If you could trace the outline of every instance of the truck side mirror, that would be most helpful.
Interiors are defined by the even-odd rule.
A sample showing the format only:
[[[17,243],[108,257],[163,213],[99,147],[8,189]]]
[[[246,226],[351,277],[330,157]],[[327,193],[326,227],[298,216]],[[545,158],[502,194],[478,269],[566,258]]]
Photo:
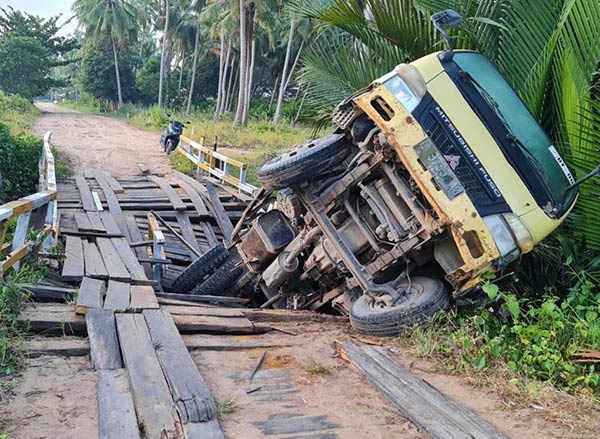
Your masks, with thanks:
[[[455,11],[451,9],[447,9],[433,14],[430,18],[435,28],[443,35],[447,42],[448,50],[441,55],[441,61],[448,61],[452,60],[454,54],[451,40],[446,30],[459,26],[463,21],[463,17]]]

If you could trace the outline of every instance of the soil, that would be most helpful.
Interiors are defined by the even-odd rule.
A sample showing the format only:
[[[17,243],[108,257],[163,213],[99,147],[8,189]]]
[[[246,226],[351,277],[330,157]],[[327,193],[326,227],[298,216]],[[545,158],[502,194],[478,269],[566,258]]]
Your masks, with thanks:
[[[138,129],[121,120],[115,118],[96,115],[85,114],[72,110],[62,108],[52,103],[39,102],[35,106],[45,113],[36,123],[33,128],[34,133],[41,137],[48,131],[52,131],[52,144],[70,160],[76,173],[86,168],[95,168],[111,172],[115,176],[132,176],[139,173],[138,163],[144,164],[153,173],[169,173],[171,169],[168,158],[162,151],[159,145],[159,135]]]
[[[345,323],[279,323],[275,325],[300,333],[296,336],[273,332],[260,336],[236,337],[245,340],[253,339],[280,345],[268,348],[265,360],[252,382],[247,377],[264,350],[212,351],[194,351],[192,355],[215,398],[221,404],[221,423],[227,438],[261,439],[268,432],[283,426],[288,429],[288,433],[267,436],[274,439],[308,437],[356,439],[369,438],[420,438],[427,437],[366,382],[359,373],[335,355],[332,344],[335,340],[345,340],[352,329]],[[66,358],[47,356],[29,360],[16,379],[16,385],[9,393],[9,402],[0,404],[0,434],[6,431],[11,439],[60,438],[98,438],[96,394],[96,372],[90,369],[89,357]],[[54,144],[80,169],[85,166],[93,166],[122,176],[138,174],[137,163],[142,162],[154,172],[170,172],[168,160],[159,150],[156,136],[131,127],[120,120],[65,110],[51,104],[38,104],[44,112],[33,130],[40,135],[49,130],[53,131]],[[450,397],[470,408],[512,438],[578,438],[595,436],[548,420],[543,410],[510,407],[493,389],[473,388],[464,378],[440,372],[431,361],[418,358],[408,350],[394,350],[390,355]],[[309,424],[315,428],[310,432],[295,430],[295,419],[301,419],[304,427]],[[385,349],[389,351],[391,344],[386,340]]]

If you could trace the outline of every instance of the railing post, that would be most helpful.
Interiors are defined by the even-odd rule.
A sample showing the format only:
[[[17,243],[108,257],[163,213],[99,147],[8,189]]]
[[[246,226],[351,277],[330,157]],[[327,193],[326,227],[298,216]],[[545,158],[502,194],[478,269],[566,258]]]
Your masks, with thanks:
[[[155,217],[152,213],[148,213],[147,217],[148,219],[148,239],[153,241],[152,252],[152,259],[166,259],[166,254],[164,248],[165,238]],[[154,280],[156,280],[159,288],[160,288],[160,283],[163,270],[163,264],[152,263],[152,267],[154,276]]]
[[[25,244],[26,239],[32,212],[28,211],[29,212],[22,213],[18,218],[16,227],[14,235],[12,242],[11,252],[21,247]],[[19,271],[20,267],[20,261],[17,261],[13,266],[15,271]]]

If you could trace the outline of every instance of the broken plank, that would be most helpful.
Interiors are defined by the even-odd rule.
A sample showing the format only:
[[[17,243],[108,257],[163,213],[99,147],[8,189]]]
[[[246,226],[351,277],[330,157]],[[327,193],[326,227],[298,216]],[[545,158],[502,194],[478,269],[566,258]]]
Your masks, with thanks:
[[[78,292],[75,312],[78,314],[85,314],[88,308],[94,308],[101,309],[103,305],[103,298],[105,290],[105,283],[103,280],[93,279],[89,277],[84,277]]]
[[[508,439],[505,435],[467,408],[462,406],[449,398],[425,381],[411,374],[406,368],[390,359],[379,347],[369,346],[359,346],[348,340],[343,346],[343,350],[348,358],[373,386],[379,390],[420,428],[426,432],[433,438],[439,438]]]
[[[215,403],[205,383],[181,338],[169,312],[161,310],[147,310],[142,313],[146,320],[151,338],[156,349],[156,353],[169,385],[170,390],[181,417],[182,423],[195,422],[206,422],[216,418],[216,408]]]
[[[72,281],[74,282],[81,281],[84,275],[84,263],[83,250],[81,238],[73,236],[66,236],[65,253],[65,258],[61,275],[65,281]]]
[[[105,266],[101,255],[96,244],[88,242],[87,240],[83,240],[83,249],[85,265],[85,272],[87,277],[91,277],[101,279],[108,279],[108,272]]]
[[[113,280],[109,280],[103,309],[107,309],[124,312],[129,308],[130,300],[130,284]]]
[[[202,250],[199,245],[194,234],[192,225],[186,213],[182,212],[177,212],[176,215],[177,222],[183,238],[196,252],[195,252],[188,248],[188,252],[192,259],[196,259],[200,253],[202,255]]]
[[[106,232],[106,230],[101,219],[100,214],[99,212],[87,212],[87,216],[90,224],[90,230],[102,233]]]
[[[90,189],[84,176],[80,175],[75,177],[75,182],[78,189],[83,208],[86,211],[97,211],[96,205],[94,200]]]
[[[65,302],[71,300],[78,290],[71,288],[58,287],[40,284],[36,285],[24,284],[23,288],[30,292],[32,297],[36,299],[36,301],[43,302]]]
[[[258,334],[267,332],[271,329],[269,326],[257,325],[252,324],[247,318],[203,316],[175,315],[172,317],[181,333],[226,334]]]
[[[211,183],[207,181],[205,185],[213,212],[216,218],[218,224],[223,234],[225,242],[229,243],[231,238],[234,227],[221,202],[214,187]]]
[[[126,369],[118,369],[114,370],[100,370],[98,376],[98,412],[99,434],[99,439],[136,439],[140,438],[140,432],[138,426],[132,395],[129,389],[128,375]]]
[[[111,241],[114,247],[131,275],[132,280],[148,280],[143,268],[138,261],[136,256],[124,238],[112,238]]]
[[[85,212],[74,212],[74,217],[77,229],[80,231],[92,231],[92,227],[90,223],[89,219]]]
[[[105,212],[100,212],[100,217],[102,221],[104,227],[107,234],[112,235],[123,235],[110,212],[103,211]]]
[[[155,309],[159,308],[156,296],[154,292],[152,287],[148,286],[136,285],[131,285],[131,291],[129,309],[133,311],[140,311],[146,309]]]
[[[167,196],[172,206],[175,211],[185,211],[187,208],[185,204],[179,195],[165,179],[155,176],[149,176],[148,179],[157,184],[160,188]]]
[[[89,309],[86,314],[86,323],[90,345],[91,358],[93,367],[97,369],[118,369],[123,367],[121,360],[120,350],[118,345],[114,312],[112,310],[94,309]]]
[[[244,298],[229,297],[223,296],[197,295],[186,294],[168,293],[163,293],[159,292],[155,294],[158,298],[171,299],[182,301],[186,301],[200,303],[205,303],[221,305],[239,306],[239,305],[248,303],[249,300]]]
[[[116,320],[119,339],[125,365],[128,371],[130,384],[139,424],[148,438],[176,437],[176,431],[180,428],[176,413],[175,406],[152,342],[145,319],[141,314],[116,314]]]
[[[120,281],[131,281],[131,276],[124,263],[112,243],[111,239],[107,238],[97,238],[96,242],[108,274],[108,278]]]
[[[104,175],[106,180],[111,188],[115,194],[120,194],[125,192],[123,188],[119,182],[109,173],[104,171]]]

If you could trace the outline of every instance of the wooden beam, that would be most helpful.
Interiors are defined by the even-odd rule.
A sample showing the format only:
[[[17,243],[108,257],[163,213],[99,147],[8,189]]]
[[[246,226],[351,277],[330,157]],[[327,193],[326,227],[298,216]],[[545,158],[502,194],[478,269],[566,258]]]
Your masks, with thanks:
[[[208,180],[205,184],[206,188],[212,209],[221,230],[223,234],[225,242],[228,244],[230,243],[230,239],[232,235],[234,227],[221,202],[214,187]]]
[[[181,428],[176,413],[175,406],[152,342],[145,319],[141,314],[116,314],[116,320],[119,339],[124,361],[128,371],[130,384],[139,424],[148,438],[176,437],[176,432]]]
[[[191,334],[195,333],[210,334],[258,334],[265,333],[271,330],[270,326],[259,325],[255,325],[246,318],[226,317],[204,316],[174,315],[173,318],[177,326],[181,333]]]
[[[114,238],[110,240],[131,275],[132,281],[139,280],[148,280],[143,268],[138,261],[136,256],[124,238]]]
[[[152,287],[147,286],[135,285],[131,285],[131,296],[130,300],[129,309],[135,312],[144,310],[145,309],[155,309],[159,308],[156,296],[154,292]]]
[[[173,399],[184,424],[191,422],[206,422],[216,418],[216,408],[215,403],[205,383],[181,338],[169,312],[160,310],[147,310],[142,313],[146,320],[151,338],[156,350],[157,355],[169,385]]]
[[[113,245],[111,239],[99,237],[95,240],[101,255],[109,277],[111,279],[119,281],[131,281],[131,275],[127,269],[119,254]]]
[[[87,339],[79,337],[41,337],[41,338],[25,340],[19,349],[24,352],[27,357],[34,358],[47,355],[52,356],[62,356],[66,357],[77,356],[87,356],[90,352],[90,347]]]
[[[129,387],[127,370],[123,369],[118,369],[114,370],[100,370],[98,374],[98,412],[99,434],[100,439],[138,439],[141,437],[137,422],[135,409],[132,396]]]
[[[412,374],[405,368],[388,357],[381,348],[373,346],[359,346],[348,340],[343,346],[343,351],[352,363],[366,378],[372,385],[380,391],[420,428],[435,439],[471,438],[476,439],[507,439],[508,437],[470,410],[447,397],[430,384]]]
[[[92,366],[97,369],[118,369],[123,367],[117,337],[115,318],[113,310],[91,309],[86,312],[86,325],[89,338]]]
[[[152,175],[147,178],[158,185],[160,188],[167,196],[172,206],[175,211],[185,211],[187,208],[185,204],[179,195],[165,179]]]
[[[107,234],[112,235],[123,235],[110,212],[103,211],[105,212],[100,212],[100,217],[102,221],[104,227]]]
[[[81,284],[77,297],[77,302],[75,310],[76,314],[85,314],[88,308],[94,308],[101,309],[103,305],[104,295],[106,289],[104,281],[88,277],[84,277]]]
[[[100,212],[87,212],[87,216],[90,224],[90,230],[96,231],[102,233],[106,233],[106,230],[100,216]]]

